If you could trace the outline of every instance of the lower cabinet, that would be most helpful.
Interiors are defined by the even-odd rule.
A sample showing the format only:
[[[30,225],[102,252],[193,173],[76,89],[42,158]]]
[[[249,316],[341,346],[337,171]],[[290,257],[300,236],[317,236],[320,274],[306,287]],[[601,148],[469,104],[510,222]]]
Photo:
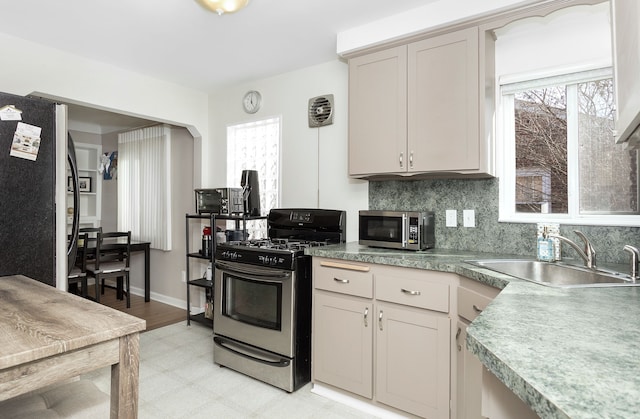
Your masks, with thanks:
[[[450,321],[448,317],[435,314],[427,310],[413,310],[392,304],[378,303],[376,307],[376,314],[378,318],[376,332],[376,398],[380,402],[422,417],[431,418],[449,418],[450,334]]]
[[[339,295],[337,296],[324,293],[316,293],[313,300],[314,318],[312,361],[315,379],[322,381],[366,398],[372,398],[372,367],[373,347],[371,317],[373,317],[373,305],[365,299]]]
[[[493,374],[482,366],[482,413],[483,417],[494,419],[510,419],[514,418],[523,419],[537,419],[539,416],[526,404],[508,388]]]
[[[314,383],[323,383],[366,399],[379,406],[384,405],[424,418],[450,418],[451,322],[449,315],[451,281],[456,277],[445,273],[351,263],[345,263],[314,257],[313,265],[314,273],[312,376]]]
[[[466,348],[466,333],[467,327],[498,294],[499,290],[466,278],[460,278],[460,285],[457,291],[458,315],[455,344],[456,348],[456,387],[457,419],[476,419],[481,417],[482,403],[482,364],[478,358]]]

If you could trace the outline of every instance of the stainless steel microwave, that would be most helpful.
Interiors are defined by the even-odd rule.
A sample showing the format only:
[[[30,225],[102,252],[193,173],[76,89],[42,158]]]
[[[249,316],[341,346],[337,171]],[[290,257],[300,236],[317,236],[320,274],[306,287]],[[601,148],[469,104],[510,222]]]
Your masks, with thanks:
[[[364,210],[359,212],[359,244],[375,247],[412,250],[423,250],[434,247],[435,242],[434,235],[434,223],[435,217],[434,212],[429,211],[421,212],[395,211],[380,211]]]

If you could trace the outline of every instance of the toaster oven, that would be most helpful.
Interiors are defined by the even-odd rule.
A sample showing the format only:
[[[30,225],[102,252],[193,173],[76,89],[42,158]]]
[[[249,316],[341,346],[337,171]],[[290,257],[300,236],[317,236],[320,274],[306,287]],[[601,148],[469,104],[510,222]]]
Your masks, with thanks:
[[[195,200],[196,210],[198,214],[236,215],[242,215],[244,211],[243,197],[242,188],[228,188],[200,189],[195,189]]]

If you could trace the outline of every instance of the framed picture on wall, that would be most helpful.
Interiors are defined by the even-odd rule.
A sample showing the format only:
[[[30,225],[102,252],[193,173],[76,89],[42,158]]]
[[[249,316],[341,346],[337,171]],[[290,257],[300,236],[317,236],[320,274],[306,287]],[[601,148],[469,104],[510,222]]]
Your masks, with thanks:
[[[91,183],[92,179],[89,177],[79,177],[79,184],[78,188],[80,192],[91,192]]]

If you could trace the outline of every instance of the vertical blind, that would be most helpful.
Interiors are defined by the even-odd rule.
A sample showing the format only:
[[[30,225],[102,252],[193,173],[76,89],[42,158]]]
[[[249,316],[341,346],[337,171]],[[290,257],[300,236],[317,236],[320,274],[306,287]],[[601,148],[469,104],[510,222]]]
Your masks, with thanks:
[[[170,150],[170,130],[168,126],[159,125],[118,134],[118,229],[122,231],[131,231],[133,240],[149,241],[152,248],[168,251],[171,250],[171,196],[170,181],[171,177]]]

